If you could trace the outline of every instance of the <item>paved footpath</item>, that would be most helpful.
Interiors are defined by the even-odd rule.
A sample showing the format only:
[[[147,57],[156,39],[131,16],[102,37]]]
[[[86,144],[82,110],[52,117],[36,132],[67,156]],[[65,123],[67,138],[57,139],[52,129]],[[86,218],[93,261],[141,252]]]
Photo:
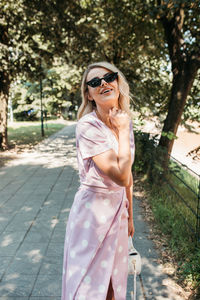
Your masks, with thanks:
[[[75,140],[74,135],[75,123],[69,123],[69,125],[37,146],[32,152],[21,155],[19,159],[13,160],[0,170],[0,295],[0,300],[12,300],[16,299],[27,300],[59,300],[61,293],[61,284],[63,249],[66,223],[75,193],[79,185],[76,158]],[[156,263],[158,256],[151,241],[147,238],[149,230],[142,217],[142,210],[137,199],[134,199],[134,211],[136,232],[135,237],[135,246],[141,254],[143,264],[141,278],[137,278],[137,300],[150,299],[175,299],[187,299],[177,294],[174,283],[162,271],[162,267]],[[127,300],[131,299],[130,295],[134,279],[130,276],[128,280],[128,287]]]

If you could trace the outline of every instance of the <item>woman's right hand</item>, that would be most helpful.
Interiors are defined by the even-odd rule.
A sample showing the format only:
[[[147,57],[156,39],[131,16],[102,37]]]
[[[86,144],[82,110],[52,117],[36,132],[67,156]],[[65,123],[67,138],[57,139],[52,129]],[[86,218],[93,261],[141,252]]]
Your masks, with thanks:
[[[129,130],[129,127],[130,119],[127,113],[126,112],[119,109],[119,110],[115,107],[109,110],[109,115],[110,121],[113,126],[119,130],[117,131],[125,130]]]

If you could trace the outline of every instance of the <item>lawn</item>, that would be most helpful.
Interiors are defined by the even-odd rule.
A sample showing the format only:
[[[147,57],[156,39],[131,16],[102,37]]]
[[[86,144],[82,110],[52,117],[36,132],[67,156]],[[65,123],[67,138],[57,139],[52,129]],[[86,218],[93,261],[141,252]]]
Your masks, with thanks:
[[[16,147],[22,150],[22,149],[31,148],[45,138],[46,138],[60,130],[67,125],[67,122],[66,122],[62,120],[60,120],[55,121],[48,121],[48,123],[45,123],[44,127],[44,131],[45,135],[43,138],[41,135],[41,126],[40,122],[13,122],[15,123],[9,125],[8,128],[8,136],[9,146],[11,146],[11,148]]]

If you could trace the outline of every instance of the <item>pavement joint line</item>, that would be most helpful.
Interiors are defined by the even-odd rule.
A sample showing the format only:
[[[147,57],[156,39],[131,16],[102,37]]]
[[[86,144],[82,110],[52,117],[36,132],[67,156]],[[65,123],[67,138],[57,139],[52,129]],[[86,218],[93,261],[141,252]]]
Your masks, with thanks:
[[[56,179],[56,180],[53,185],[52,185],[50,190],[44,200],[37,213],[26,232],[23,239],[22,240],[16,250],[15,253],[12,258],[8,264],[6,269],[3,273],[0,279],[0,283],[1,282],[6,274],[7,271],[10,266],[14,260],[15,257],[17,252],[20,248],[24,241],[32,226],[40,212],[44,206],[44,205],[47,200],[53,189],[53,188],[57,182],[62,173],[64,169],[64,167],[63,167]]]
[[[142,276],[143,275],[139,274],[139,277],[141,288],[143,294],[144,300],[147,300],[148,299],[146,295],[144,286]]]
[[[0,192],[4,190],[4,188],[5,188],[11,183],[15,180],[15,176],[13,176],[13,177],[6,185],[1,188],[0,187]],[[22,170],[20,174],[24,171]],[[4,166],[2,169],[5,168]]]
[[[16,210],[16,213],[14,213],[12,218],[10,220],[2,230],[0,233],[1,234],[5,231],[8,226],[10,225],[17,214],[18,213]],[[27,196],[25,200],[22,204],[22,206],[26,203],[28,199],[27,199],[32,193],[32,191],[30,191],[30,192]],[[13,197],[13,194],[10,199],[9,197],[9,199],[5,201],[3,205]],[[31,226],[34,222],[35,220],[35,218],[31,224]],[[38,169],[39,168],[40,168],[39,166],[37,169],[36,172]],[[0,207],[1,209],[1,205]]]
[[[16,177],[14,176],[10,182],[5,185],[5,186],[0,189],[0,192],[4,190],[4,188],[5,188],[14,181],[15,181]],[[23,173],[24,169],[28,169],[27,170],[30,168],[24,167],[23,171],[22,169],[19,175],[18,173],[18,176],[22,175],[20,174]]]
[[[18,192],[28,181],[36,172],[40,167],[39,167],[35,169],[33,173],[30,173],[32,174],[28,177],[27,178],[23,183],[23,184],[19,186],[17,190],[15,190],[9,198],[4,202],[0,204],[0,208],[4,205]]]
[[[52,231],[50,236],[49,241],[46,248],[44,255],[41,262],[40,266],[36,275],[35,282],[34,280],[33,286],[28,299],[30,299],[32,296],[33,298],[32,294],[35,287],[35,285],[39,275],[41,269],[44,261],[44,258],[48,250],[49,245],[51,241],[51,239],[54,233],[55,229],[56,226],[55,226]],[[57,218],[59,218],[62,209],[66,200],[66,195],[68,191],[68,190],[72,183],[75,176],[75,171],[76,173],[75,169],[73,172],[71,181],[70,181],[65,193],[65,194],[61,207],[60,211],[57,215]],[[61,173],[60,172],[59,178],[63,172],[65,168],[65,166],[64,166]],[[63,243],[64,245],[64,240]]]

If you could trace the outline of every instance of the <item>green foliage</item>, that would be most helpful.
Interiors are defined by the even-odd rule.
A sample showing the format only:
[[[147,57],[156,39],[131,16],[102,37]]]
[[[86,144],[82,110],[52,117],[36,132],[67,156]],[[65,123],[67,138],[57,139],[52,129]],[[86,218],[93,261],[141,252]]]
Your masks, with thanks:
[[[57,60],[51,69],[46,69],[43,63],[43,69],[41,81],[40,80],[32,82],[30,81],[22,81],[17,84],[12,86],[11,91],[13,108],[15,119],[20,120],[23,116],[23,120],[32,119],[29,117],[33,116],[33,113],[27,115],[27,111],[34,110],[34,113],[38,119],[39,118],[41,109],[41,98],[40,83],[42,90],[42,100],[43,110],[47,111],[48,115],[64,116],[68,115],[71,109],[73,103],[73,111],[77,112],[77,108],[80,104],[80,98],[79,91],[78,87],[80,83],[80,70],[75,66],[70,66],[66,64],[63,64],[61,60]]]
[[[200,292],[200,248],[196,248],[193,253],[189,253],[189,258],[186,258],[186,260],[181,267],[180,271],[182,275],[183,276],[187,278],[185,279],[189,282],[192,282],[194,287],[196,290],[195,294],[197,300],[198,298],[199,300]]]
[[[181,210],[183,213],[183,203],[177,200],[173,192],[170,191],[167,185],[162,185],[162,189],[154,184],[151,189],[150,197],[150,201],[155,219],[161,231],[167,236],[168,244],[179,265],[178,272],[179,277],[184,281],[190,282],[195,290],[200,286],[200,278],[199,274],[200,268],[200,248],[196,247],[196,245],[191,232],[185,224],[180,213]],[[189,210],[185,209],[184,213],[184,217],[187,219],[190,219]],[[189,202],[190,202],[190,198],[187,198]]]
[[[156,137],[151,138],[150,140],[150,135],[141,131],[134,131],[136,148],[135,156],[135,160],[133,166],[133,171],[144,174],[149,172],[149,169],[151,169],[153,164],[155,152],[156,145],[157,141],[156,142]]]
[[[148,184],[148,191],[149,199],[156,222],[161,231],[165,234],[169,246],[178,263],[177,275],[182,282],[189,282],[195,290],[198,296],[200,292],[199,288],[200,286],[200,245],[196,246],[196,237],[190,230],[196,231],[196,217],[187,206],[192,208],[194,213],[196,212],[198,197],[199,182],[198,179],[174,161],[170,159],[169,168],[169,172],[165,176],[167,180],[171,185],[173,190],[164,179],[164,175],[160,160],[162,160],[162,151],[157,146],[155,139],[151,139],[149,135],[138,131],[137,130],[135,136],[136,146],[136,156],[133,170],[137,173],[141,173],[146,175],[146,184]],[[173,189],[177,191],[186,203],[177,196]],[[190,226],[191,230],[189,229],[188,225]],[[189,187],[185,186],[186,183]]]
[[[166,136],[169,140],[177,139],[177,137],[173,132],[169,131],[170,132],[164,132],[164,130],[161,134],[162,136]]]

